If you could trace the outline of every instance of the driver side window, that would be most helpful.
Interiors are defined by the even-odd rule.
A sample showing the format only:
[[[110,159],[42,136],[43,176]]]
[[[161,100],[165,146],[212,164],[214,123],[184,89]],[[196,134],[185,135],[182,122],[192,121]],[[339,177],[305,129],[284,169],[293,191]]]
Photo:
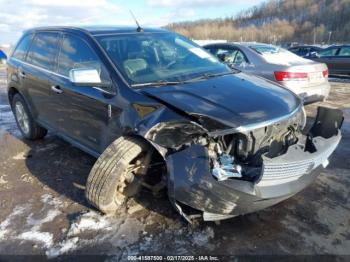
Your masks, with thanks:
[[[95,69],[99,72],[102,82],[108,82],[109,80],[108,74],[106,70],[93,50],[89,47],[85,41],[78,37],[71,35],[65,35],[62,43],[60,52],[58,58],[58,73],[65,76],[69,77],[69,73],[71,69],[84,68]]]

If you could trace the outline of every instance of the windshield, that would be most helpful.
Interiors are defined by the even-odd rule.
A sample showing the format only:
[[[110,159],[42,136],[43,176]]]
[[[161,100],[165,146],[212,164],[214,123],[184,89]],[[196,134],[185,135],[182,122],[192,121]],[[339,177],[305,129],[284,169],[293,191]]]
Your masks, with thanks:
[[[227,66],[219,62],[216,58],[194,43],[176,34],[170,33],[137,33],[133,34],[99,36],[97,39],[109,56],[115,65],[128,81],[130,85],[139,86],[141,84],[153,82],[181,82],[197,78],[202,75],[215,74],[220,74],[232,72]]]

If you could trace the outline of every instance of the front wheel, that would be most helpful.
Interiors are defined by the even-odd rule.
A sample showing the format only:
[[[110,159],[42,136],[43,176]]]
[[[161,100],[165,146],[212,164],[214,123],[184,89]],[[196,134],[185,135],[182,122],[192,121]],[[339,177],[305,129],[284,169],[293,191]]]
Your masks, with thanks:
[[[105,213],[114,213],[118,208],[124,204],[127,198],[135,195],[139,190],[141,186],[139,177],[146,174],[152,156],[153,148],[140,138],[132,137],[121,137],[113,142],[101,155],[94,165],[88,177],[85,194],[89,202],[100,210]]]

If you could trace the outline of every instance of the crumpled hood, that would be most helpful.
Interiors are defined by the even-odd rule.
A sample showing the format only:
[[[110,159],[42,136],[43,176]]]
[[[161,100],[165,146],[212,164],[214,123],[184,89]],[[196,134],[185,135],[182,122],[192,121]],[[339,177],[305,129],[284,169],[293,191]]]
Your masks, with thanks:
[[[293,112],[299,107],[301,102],[299,98],[290,91],[277,85],[258,77],[241,73],[231,75],[227,75],[187,84],[171,86],[152,87],[143,89],[144,92],[191,115],[198,115],[205,116],[218,121],[228,126],[235,127],[259,123],[283,117]]]

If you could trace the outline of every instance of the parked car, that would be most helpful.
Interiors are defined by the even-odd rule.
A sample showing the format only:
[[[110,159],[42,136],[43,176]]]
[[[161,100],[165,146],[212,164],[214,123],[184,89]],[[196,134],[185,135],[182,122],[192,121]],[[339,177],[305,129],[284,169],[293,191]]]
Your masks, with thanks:
[[[128,198],[133,196],[142,189],[157,193],[166,187],[170,201],[179,213],[191,222],[196,216],[208,220],[219,220],[256,211],[275,204],[295,194],[310,184],[318,175],[320,170],[327,165],[329,157],[340,141],[341,133],[342,111],[334,109],[320,108],[316,123],[306,138],[302,133],[306,118],[301,100],[292,92],[264,79],[232,70],[199,46],[183,37],[162,29],[145,29],[129,27],[96,27],[84,28],[62,27],[35,28],[25,32],[8,60],[8,96],[18,127],[25,139],[42,139],[49,130],[98,159],[94,165],[87,180],[86,197],[92,204],[105,213],[115,212]]]
[[[298,94],[303,100],[305,104],[325,100],[328,96],[330,89],[330,85],[328,82],[328,70],[326,65],[322,63],[317,63],[308,59],[304,59],[284,49],[272,45],[256,43],[229,43],[225,44],[216,44],[203,46],[222,61],[228,64],[235,69],[241,70],[242,72],[254,74],[276,82]]]
[[[332,46],[321,51],[311,56],[311,59],[315,61],[320,62],[327,64],[327,65],[329,69],[329,73],[333,75],[350,75],[350,45],[342,45],[338,46]]]
[[[288,51],[289,51],[297,55],[305,58],[309,58],[318,54],[322,49],[321,47],[309,45],[304,45],[302,46],[297,46],[289,48],[288,47]]]
[[[7,57],[5,53],[0,49],[0,64],[5,64],[7,59]]]

